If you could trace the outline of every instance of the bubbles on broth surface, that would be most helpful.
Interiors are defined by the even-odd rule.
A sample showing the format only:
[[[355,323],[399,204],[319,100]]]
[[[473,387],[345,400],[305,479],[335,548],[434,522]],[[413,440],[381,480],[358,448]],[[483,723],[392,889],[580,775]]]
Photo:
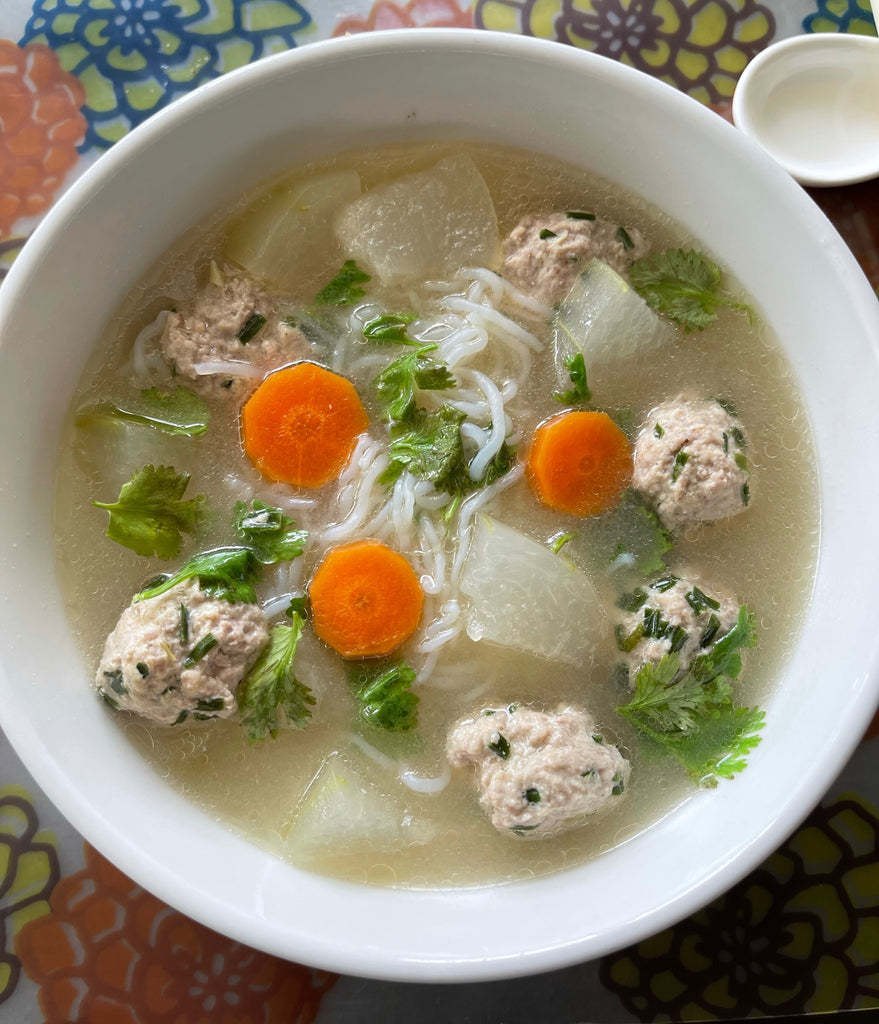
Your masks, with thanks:
[[[606,853],[659,820],[694,790],[677,764],[642,759],[637,738],[613,708],[626,697],[609,678],[619,655],[612,640],[593,653],[589,671],[472,641],[463,634],[441,650],[428,682],[419,687],[419,725],[416,735],[380,735],[359,725],[341,661],[306,631],[295,667],[319,700],[308,728],[283,730],[277,739],[251,745],[236,720],[162,728],[118,717],[117,724],[168,783],[207,813],[283,859],[320,871],[375,885],[462,886],[540,876]],[[692,567],[756,611],[759,627],[759,646],[748,653],[734,696],[740,705],[766,700],[797,635],[814,573],[818,522],[816,479],[807,417],[778,343],[766,327],[728,310],[705,332],[682,333],[654,357],[604,365],[588,376],[596,408],[632,408],[639,423],[655,405],[686,390],[733,399],[748,433],[755,497],[746,515],[685,530],[667,559],[673,572]],[[451,724],[467,714],[517,701],[546,710],[569,704],[588,707],[609,741],[618,743],[633,763],[626,799],[588,823],[551,839],[525,840],[496,832],[477,803],[470,774],[457,770],[440,792],[416,792],[399,781],[404,770],[431,780],[443,772],[445,736]],[[91,678],[107,635],[135,591],[168,564],[144,559],[104,538],[107,517],[91,505],[92,499],[109,500],[136,467],[125,456],[144,442],[137,433],[108,448],[74,427],[72,419],[59,451],[56,514],[59,570],[71,620],[80,640],[86,674]],[[660,213],[578,169],[535,155],[494,148],[444,144],[346,154],[301,169],[301,178],[331,168],[356,168],[366,188],[433,165],[448,153],[469,152],[489,186],[502,237],[527,213],[584,208],[644,233],[654,251],[687,243],[710,252],[711,240],[689,240]],[[221,250],[225,225],[254,197],[248,196],[185,235],[134,290],[107,328],[77,392],[72,410],[141,385],[126,370],[130,346],[138,331],[172,300],[192,294]],[[293,816],[329,757],[338,756],[374,793],[426,828],[394,849],[365,850],[362,840],[315,855],[297,844]],[[180,560],[197,550],[230,542],[225,527],[235,500],[228,480],[250,481],[254,475],[240,448],[237,409],[214,403],[208,434],[166,447],[156,440],[157,462],[170,452],[175,469],[193,474],[188,494],[205,493],[218,513],[199,542],[188,541]],[[492,515],[546,545],[577,522],[539,507],[523,481],[498,497]],[[558,384],[549,353],[539,360],[512,406],[523,451],[533,426],[562,408],[550,397]],[[317,506],[290,514],[310,531],[338,519],[332,485],[319,492]],[[290,303],[305,306],[336,267],[323,264],[290,285]],[[370,388],[359,384],[377,438],[383,429]],[[611,605],[618,594],[611,580],[594,579],[602,598]],[[310,579],[317,555],[308,550],[295,571]],[[425,297],[399,293],[399,309]],[[548,345],[549,331],[528,321]],[[83,700],[95,698],[84,686]]]

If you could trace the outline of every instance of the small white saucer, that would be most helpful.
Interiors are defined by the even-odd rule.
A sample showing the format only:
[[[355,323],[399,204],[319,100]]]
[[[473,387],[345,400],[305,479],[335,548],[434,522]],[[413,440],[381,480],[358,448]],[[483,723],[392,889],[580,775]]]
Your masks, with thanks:
[[[759,143],[773,159],[803,185],[824,186],[850,184],[879,176],[879,37],[824,33],[801,36],[775,43],[757,55],[741,75],[733,98],[732,111],[736,126]]]

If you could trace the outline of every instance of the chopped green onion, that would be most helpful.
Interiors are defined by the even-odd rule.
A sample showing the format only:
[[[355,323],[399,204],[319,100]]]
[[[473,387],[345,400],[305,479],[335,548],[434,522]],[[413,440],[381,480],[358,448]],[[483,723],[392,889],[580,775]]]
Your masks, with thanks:
[[[619,597],[616,603],[617,607],[626,612],[635,612],[641,609],[647,600],[648,596],[643,588],[639,588],[628,594],[624,594]]]
[[[631,237],[625,228],[621,226],[619,226],[616,232],[616,237],[627,251],[634,249],[634,243]]]
[[[670,573],[651,584],[651,589],[661,593],[664,593],[672,588],[679,582],[679,578]]]
[[[554,553],[559,553],[566,544],[573,540],[577,536],[576,532],[572,532],[568,533],[563,533],[558,535],[554,538],[552,540],[551,548]]]
[[[539,240],[545,240],[557,237],[557,233],[554,232],[547,228],[543,228],[539,233]]]
[[[266,317],[255,311],[250,314],[237,335],[238,340],[245,345],[254,339],[267,322]]]
[[[654,434],[657,438],[661,438],[665,433],[664,429],[658,421],[654,427]]]
[[[541,796],[537,788],[533,787],[530,787],[525,790],[523,796],[526,802],[533,804],[541,802]]]
[[[564,216],[568,219],[592,221],[596,219],[595,213],[586,211],[566,211]]]
[[[488,743],[488,748],[491,750],[503,759],[508,759],[510,752],[510,746],[508,741],[502,734],[498,733],[498,740]]]
[[[706,626],[700,638],[700,647],[705,647],[713,641],[719,631],[720,625],[720,621],[718,617],[712,613],[709,618]]]
[[[699,587],[695,586],[685,594],[685,599],[696,615],[700,615],[709,609],[719,610],[720,606],[720,602],[706,595]]]
[[[672,471],[672,481],[675,482],[688,461],[690,456],[685,450],[681,449],[677,454],[674,461]]]
[[[207,633],[201,640],[196,643],[183,663],[183,668],[190,668],[202,660],[219,642],[212,633]]]
[[[623,634],[622,627],[618,624],[615,628],[614,632],[618,649],[624,653],[630,653],[645,634],[645,628],[643,623],[639,623],[629,634]]]

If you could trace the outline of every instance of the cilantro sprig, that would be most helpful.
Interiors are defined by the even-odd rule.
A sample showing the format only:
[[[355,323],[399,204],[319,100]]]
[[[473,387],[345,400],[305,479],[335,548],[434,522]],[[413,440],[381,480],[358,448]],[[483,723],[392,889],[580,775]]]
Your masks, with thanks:
[[[553,393],[554,399],[562,404],[569,405],[588,402],[592,399],[592,393],[588,383],[584,356],[582,352],[578,352],[565,362],[573,387],[563,392],[558,391]]]
[[[673,537],[662,525],[657,514],[644,505],[631,490],[627,490],[614,510],[586,521],[582,529],[582,537],[588,544],[588,548],[606,569],[620,573],[631,572],[646,578],[665,569],[664,555],[673,547]]]
[[[346,665],[349,684],[360,705],[360,716],[367,724],[392,732],[407,732],[417,727],[417,708],[420,698],[410,690],[416,675],[414,670],[403,662],[383,660],[376,662],[356,662]]]
[[[309,532],[295,528],[294,522],[279,509],[255,499],[250,507],[244,502],[237,502],[234,509],[235,531],[239,539],[253,551],[258,560],[264,564],[273,564],[279,561],[292,560],[303,553]]]
[[[185,387],[178,385],[173,392],[163,392],[156,388],[141,390],[138,397],[116,403],[106,402],[86,407],[77,412],[75,422],[78,427],[85,427],[106,420],[125,422],[151,427],[169,435],[198,436],[207,432],[210,416],[207,404],[203,398]]]
[[[261,580],[261,563],[249,547],[238,546],[220,548],[195,554],[174,573],[154,581],[134,597],[134,602],[159,596],[178,584],[188,580],[195,580],[205,593],[232,602],[256,603],[255,584]]]
[[[93,505],[109,512],[109,522],[106,534],[109,538],[145,557],[155,556],[165,560],[175,558],[180,552],[183,534],[197,534],[202,527],[206,518],[207,500],[201,493],[192,499],[184,500],[184,495],[190,480],[189,473],[179,473],[172,467],[147,465],[137,472],[121,487],[118,499],[114,502],[92,501]]]
[[[437,347],[433,345],[423,345],[411,352],[405,353],[394,360],[375,378],[374,385],[379,398],[386,408],[388,418],[392,421],[402,422],[411,419],[417,409],[417,390],[447,390],[455,388],[456,380],[443,362],[434,359],[428,354]]]
[[[362,330],[363,338],[373,342],[403,344],[409,346],[418,346],[419,343],[410,337],[407,330],[408,326],[417,319],[416,315],[411,313],[387,313],[374,318],[365,323]]]
[[[746,304],[736,300],[721,290],[721,270],[713,261],[698,251],[670,248],[661,253],[644,257],[633,262],[629,269],[630,282],[650,307],[683,326],[686,331],[702,330],[717,320],[719,308],[724,306],[747,313],[753,319],[753,313]]]
[[[737,707],[733,703],[731,681],[739,676],[742,666],[740,651],[756,644],[755,616],[744,605],[739,612],[737,624],[705,653],[694,659],[686,672],[681,672],[678,654],[666,654],[658,663],[646,662],[636,673],[633,699],[615,709],[631,723],[651,748],[675,757],[696,783],[709,788],[717,785],[720,778],[730,778],[746,766],[748,753],[759,743],[765,716],[761,709]]]
[[[282,623],[272,626],[268,643],[241,683],[238,692],[239,712],[250,742],[263,741],[268,735],[275,739],[281,727],[281,714],[288,723],[299,728],[304,727],[311,715],[310,708],[317,704],[310,688],[296,677],[294,670],[294,661],[303,630],[303,619],[299,614],[293,613],[289,624]]]
[[[156,597],[182,582],[193,579],[205,593],[233,602],[255,603],[256,599],[255,585],[261,581],[261,566],[294,559],[302,554],[308,535],[307,531],[295,529],[295,524],[280,510],[255,499],[250,507],[242,502],[235,503],[234,528],[237,536],[247,544],[221,547],[195,554],[173,574],[161,577],[135,596],[135,601]]]
[[[360,286],[371,280],[371,276],[360,269],[355,260],[347,260],[336,274],[315,296],[314,302],[315,306],[340,306],[349,305],[365,297],[365,290]]]

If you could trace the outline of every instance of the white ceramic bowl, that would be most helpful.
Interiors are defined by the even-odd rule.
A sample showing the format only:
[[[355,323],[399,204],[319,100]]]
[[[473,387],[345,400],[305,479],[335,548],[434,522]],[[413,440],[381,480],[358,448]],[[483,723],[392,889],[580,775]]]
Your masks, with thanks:
[[[600,955],[661,929],[718,895],[772,852],[808,812],[849,757],[876,704],[878,640],[874,594],[879,572],[879,538],[873,521],[879,504],[879,305],[850,254],[823,215],[779,168],[723,120],[670,88],[613,62],[531,39],[474,32],[429,30],[357,37],[315,45],[265,61],[203,87],[118,143],[57,205],[29,242],[3,286],[0,331],[0,470],[3,492],[0,538],[0,718],[17,750],[47,794],[97,848],[156,895],[221,932],[278,955],[341,971],[402,980],[473,980],[536,972]],[[823,524],[817,584],[802,638],[768,705],[766,736],[741,778],[691,797],[673,814],[612,852],[573,870],[536,881],[458,891],[408,891],[361,887],[297,871],[230,833],[170,790],[126,741],[90,692],[90,680],[69,632],[56,582],[52,536],[53,462],[63,416],[92,345],[122,296],[180,232],[214,207],[286,165],[359,144],[440,137],[472,138],[540,150],[590,168],[655,203],[713,248],[764,310],[788,353],[811,415],[820,465]]]

